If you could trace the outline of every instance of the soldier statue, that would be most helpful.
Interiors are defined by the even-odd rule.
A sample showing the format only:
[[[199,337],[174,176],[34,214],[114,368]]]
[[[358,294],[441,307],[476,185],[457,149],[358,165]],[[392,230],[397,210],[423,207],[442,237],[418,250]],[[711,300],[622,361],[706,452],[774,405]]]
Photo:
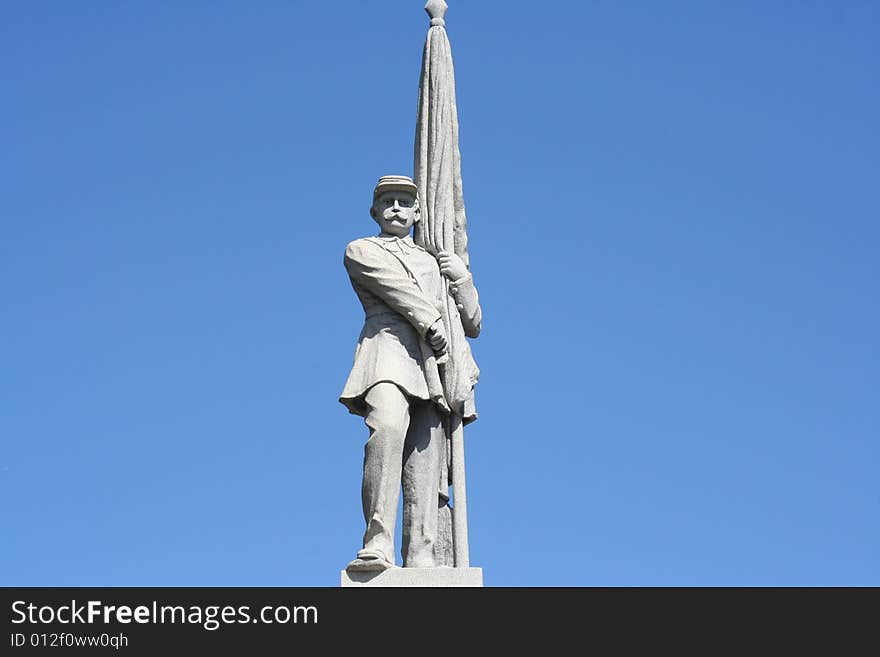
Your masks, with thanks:
[[[473,279],[464,261],[454,253],[441,251],[436,257],[415,243],[409,233],[421,216],[416,184],[406,176],[383,176],[375,187],[370,214],[380,227],[379,236],[357,239],[346,246],[344,263],[354,289],[364,309],[365,322],[358,341],[353,367],[339,399],[352,413],[363,417],[369,432],[364,455],[362,499],[366,529],[361,550],[347,568],[351,571],[381,571],[394,566],[394,529],[401,488],[403,493],[402,550],[403,567],[426,568],[449,564],[438,556],[438,542],[442,542],[442,515],[437,511],[447,500],[447,434],[446,425],[450,394],[444,394],[442,371],[452,349],[450,327],[444,325],[443,307],[450,293],[455,302],[455,321],[460,321],[466,337],[478,337],[482,315]],[[472,388],[479,374],[464,340],[467,351],[460,360],[469,364],[467,384]],[[466,422],[474,418],[472,398],[455,410]]]

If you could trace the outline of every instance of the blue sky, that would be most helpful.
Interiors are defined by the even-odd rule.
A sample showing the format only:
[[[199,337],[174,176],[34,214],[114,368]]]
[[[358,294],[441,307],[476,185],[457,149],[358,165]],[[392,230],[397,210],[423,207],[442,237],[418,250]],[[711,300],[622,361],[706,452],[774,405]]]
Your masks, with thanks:
[[[490,585],[880,585],[880,428],[878,326],[880,143],[880,5],[874,2],[469,2],[451,0],[447,23],[455,57],[472,268],[483,302],[484,331],[472,347],[483,374],[477,390],[481,419],[466,431],[471,557]],[[0,144],[0,271],[4,304],[0,332],[0,585],[233,585],[334,586],[361,538],[360,472],[366,428],[337,402],[363,318],[341,262],[346,242],[375,232],[368,211],[373,184],[382,174],[411,172],[418,75],[427,22],[421,2],[6,2],[0,27]]]

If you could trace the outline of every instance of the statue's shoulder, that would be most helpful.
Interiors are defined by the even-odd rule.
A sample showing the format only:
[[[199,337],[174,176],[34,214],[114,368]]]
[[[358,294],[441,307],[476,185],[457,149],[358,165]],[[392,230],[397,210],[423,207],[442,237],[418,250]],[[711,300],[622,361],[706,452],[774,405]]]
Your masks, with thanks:
[[[379,254],[383,253],[385,250],[381,242],[374,237],[364,237],[352,241],[346,246],[345,253],[345,261],[363,262],[365,259],[374,258]]]
[[[360,249],[364,248],[368,244],[375,243],[375,239],[370,237],[366,237],[362,238],[356,239],[347,244],[346,249]]]

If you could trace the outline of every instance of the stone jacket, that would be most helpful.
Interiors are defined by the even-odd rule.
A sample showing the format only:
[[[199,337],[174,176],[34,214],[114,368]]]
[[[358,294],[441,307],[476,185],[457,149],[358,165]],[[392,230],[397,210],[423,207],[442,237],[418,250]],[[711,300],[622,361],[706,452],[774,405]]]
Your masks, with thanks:
[[[421,343],[432,324],[442,319],[448,288],[456,302],[457,313],[467,335],[474,338],[480,331],[481,311],[471,275],[447,285],[440,272],[436,259],[408,237],[372,237],[353,241],[346,248],[344,262],[354,289],[364,309],[365,321],[355,353],[353,367],[339,399],[353,414],[366,415],[364,396],[374,384],[385,381],[395,383],[410,397],[426,400],[431,398],[425,372],[424,347]]]

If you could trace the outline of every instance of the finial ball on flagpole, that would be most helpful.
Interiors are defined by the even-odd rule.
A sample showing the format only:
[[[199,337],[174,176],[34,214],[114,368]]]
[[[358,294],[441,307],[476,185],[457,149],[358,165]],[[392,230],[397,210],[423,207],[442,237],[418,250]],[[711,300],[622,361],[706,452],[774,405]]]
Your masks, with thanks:
[[[431,18],[431,26],[445,26],[445,21],[444,19],[448,6],[445,0],[428,0],[425,6],[425,10]]]

